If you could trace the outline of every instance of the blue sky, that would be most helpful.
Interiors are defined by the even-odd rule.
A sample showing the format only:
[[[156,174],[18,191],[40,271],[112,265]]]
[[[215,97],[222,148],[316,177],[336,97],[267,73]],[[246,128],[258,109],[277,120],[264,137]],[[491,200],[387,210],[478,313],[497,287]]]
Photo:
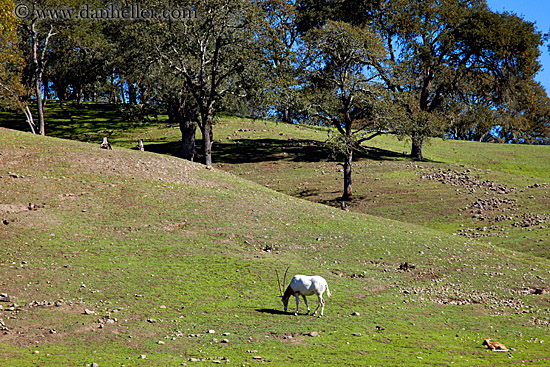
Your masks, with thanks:
[[[550,0],[486,0],[491,10],[499,12],[506,11],[514,13],[520,16],[527,21],[534,22],[538,30],[544,34],[550,33]],[[548,48],[548,41],[540,48],[541,54],[539,61],[542,65],[542,69],[535,79],[541,83],[546,88],[547,94],[550,94],[550,54]]]

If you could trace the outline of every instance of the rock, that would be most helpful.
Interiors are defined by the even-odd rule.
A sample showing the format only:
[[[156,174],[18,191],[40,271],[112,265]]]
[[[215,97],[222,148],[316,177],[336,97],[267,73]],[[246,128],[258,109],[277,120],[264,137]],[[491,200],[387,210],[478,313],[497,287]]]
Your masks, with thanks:
[[[314,331],[312,333],[311,331],[308,335],[308,336],[312,337],[316,337],[320,334],[318,332]]]
[[[10,297],[5,293],[1,293],[0,296],[0,302],[11,302],[11,297]]]
[[[363,335],[360,333],[351,333],[350,335],[357,337],[361,337]]]
[[[95,311],[87,309],[85,309],[84,312],[84,314],[89,315],[94,315],[95,313]]]
[[[212,334],[216,333],[215,332],[215,330],[208,330],[207,333]]]
[[[147,357],[147,355],[145,354],[140,355],[138,358],[141,359],[146,359]]]
[[[91,367],[99,367],[99,364],[94,362],[94,363],[91,364]]]
[[[508,348],[503,344],[499,342],[492,341],[489,339],[485,339],[482,345],[487,346],[490,350],[495,351],[508,351]]]
[[[399,267],[399,270],[407,272],[411,271],[411,270],[416,268],[416,266],[412,264],[407,263],[409,262],[403,262],[405,263],[401,263]]]
[[[358,312],[354,312],[350,315],[353,316],[360,316],[360,313]]]
[[[228,339],[224,339],[220,342],[225,344],[229,343],[229,340]]]

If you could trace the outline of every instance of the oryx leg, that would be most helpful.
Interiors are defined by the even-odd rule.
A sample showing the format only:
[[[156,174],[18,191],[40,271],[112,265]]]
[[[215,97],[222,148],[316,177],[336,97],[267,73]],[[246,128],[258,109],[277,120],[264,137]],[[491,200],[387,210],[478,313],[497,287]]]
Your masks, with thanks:
[[[296,310],[295,314],[297,317],[299,310],[299,294],[297,294],[299,293],[295,294],[296,302]]]
[[[310,313],[310,309],[305,295],[302,295],[302,296],[307,308],[307,315],[311,314]]]
[[[324,300],[321,294],[319,294],[318,297],[318,305],[316,309],[313,314],[313,317],[317,312],[318,310],[321,306],[321,312],[319,317],[323,316],[324,310]]]

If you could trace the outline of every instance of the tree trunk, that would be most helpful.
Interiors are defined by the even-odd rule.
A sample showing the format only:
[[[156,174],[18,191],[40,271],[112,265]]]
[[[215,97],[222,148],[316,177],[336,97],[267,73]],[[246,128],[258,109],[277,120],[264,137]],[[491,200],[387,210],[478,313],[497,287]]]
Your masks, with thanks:
[[[36,134],[36,126],[34,122],[32,114],[28,106],[26,104],[23,108],[22,106],[23,113],[25,114],[27,122],[29,125],[33,134]]]
[[[132,84],[134,83],[128,83],[128,90],[129,100],[129,104],[134,105],[138,104],[137,103],[137,94],[136,87]]]
[[[82,87],[80,86],[78,87],[77,88],[76,94],[77,104],[80,108],[81,107],[83,106],[84,96],[84,91]]]
[[[179,125],[182,136],[181,145],[181,158],[193,161],[197,154],[196,149],[195,139],[197,123],[196,122],[197,118],[191,105],[190,106],[185,97],[178,97],[172,96],[167,99],[168,108],[167,109],[169,121],[171,123],[178,123]]]
[[[344,166],[344,191],[342,197],[342,201],[350,201],[352,198],[352,159],[353,151],[350,150],[347,154],[345,159]]]
[[[37,111],[39,123],[39,134],[41,135],[45,135],[45,128],[44,109],[42,95],[42,79],[40,75],[36,75],[35,86],[35,90],[37,107]]]
[[[212,123],[211,116],[204,116],[202,122],[203,147],[205,163],[208,169],[212,167],[212,148],[213,140]]]
[[[292,123],[292,110],[290,106],[289,105],[286,105],[283,107],[283,111],[282,122],[287,123]]]
[[[411,157],[414,159],[420,160],[424,160],[424,158],[422,152],[422,148],[423,138],[417,134],[412,133],[412,140]]]
[[[195,141],[196,127],[197,127],[196,123],[192,121],[188,121],[187,119],[181,119],[180,122],[180,129],[182,136],[182,145],[181,143],[182,158],[188,160],[193,161],[196,154]]]

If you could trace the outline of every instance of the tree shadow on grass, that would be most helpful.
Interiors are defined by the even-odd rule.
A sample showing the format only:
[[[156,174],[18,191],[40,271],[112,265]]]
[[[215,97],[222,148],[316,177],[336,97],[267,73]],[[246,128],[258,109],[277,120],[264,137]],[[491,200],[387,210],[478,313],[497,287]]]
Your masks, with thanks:
[[[344,158],[334,155],[332,150],[320,141],[305,139],[267,139],[237,139],[220,142],[214,142],[212,149],[213,161],[216,163],[237,164],[281,161],[298,162],[341,162]],[[405,154],[383,149],[371,147],[365,147],[362,151],[355,153],[354,159],[369,159],[378,161],[391,160],[410,160],[409,156]],[[153,143],[146,144],[145,150],[161,154],[167,154],[180,157],[181,141]],[[197,141],[196,149],[200,155],[202,151],[202,143]]]

